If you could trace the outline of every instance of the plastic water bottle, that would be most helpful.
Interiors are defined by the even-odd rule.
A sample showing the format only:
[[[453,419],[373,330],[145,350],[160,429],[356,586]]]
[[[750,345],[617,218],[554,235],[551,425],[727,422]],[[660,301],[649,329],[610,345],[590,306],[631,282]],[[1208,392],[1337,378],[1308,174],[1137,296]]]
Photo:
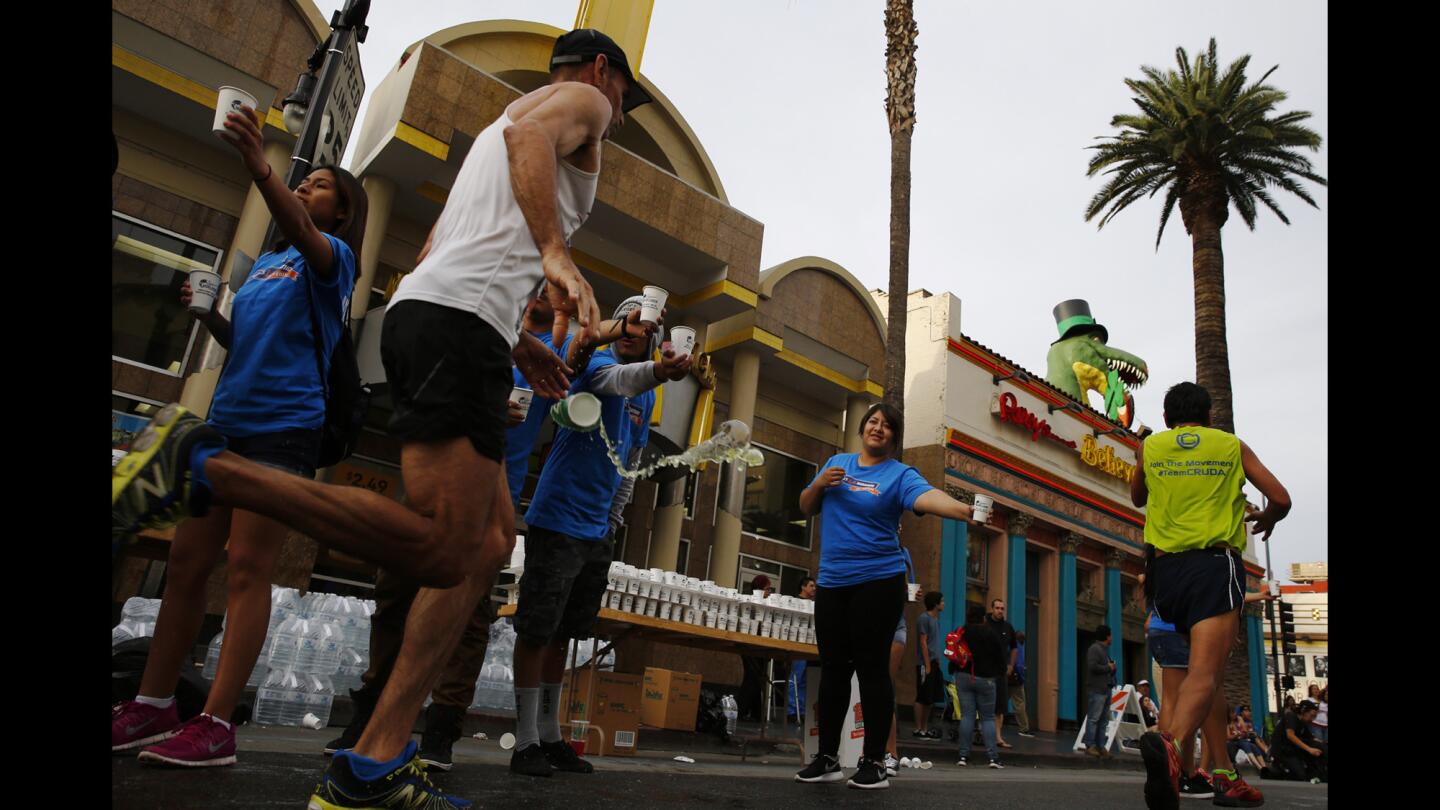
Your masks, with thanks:
[[[208,646],[206,657],[202,671],[202,677],[207,680],[213,681],[216,675],[221,648],[223,644],[224,629],[223,625],[221,630],[213,637]]]
[[[306,674],[302,677],[306,680],[304,695],[306,706],[306,712],[313,713],[318,718],[323,726],[328,724],[335,693],[331,679],[324,675]],[[302,719],[305,712],[301,712]]]
[[[122,622],[127,619],[133,622],[144,622],[153,626],[157,618],[161,603],[161,599],[148,599],[140,597],[131,597],[123,604],[121,617]]]
[[[277,670],[289,669],[295,666],[298,652],[301,644],[301,638],[308,629],[308,621],[297,615],[283,621],[274,630],[269,644],[267,661],[269,668]]]
[[[331,676],[338,671],[340,661],[339,657],[342,641],[342,632],[339,626],[332,622],[325,621],[317,615],[317,619],[305,620],[306,628],[301,637],[294,666],[296,670],[304,673]]]
[[[738,715],[738,703],[733,696],[727,694],[722,699],[722,710],[726,723],[726,735],[731,736],[735,734]]]
[[[306,695],[308,685],[305,681],[306,676],[287,669],[271,669],[257,693],[254,714],[255,723],[266,725],[299,726],[305,713],[311,711]]]
[[[362,676],[368,667],[369,661],[368,653],[364,653],[352,647],[345,647],[340,650],[339,657],[339,665],[336,675],[332,678],[332,682],[334,694],[343,694],[349,690],[361,688]]]

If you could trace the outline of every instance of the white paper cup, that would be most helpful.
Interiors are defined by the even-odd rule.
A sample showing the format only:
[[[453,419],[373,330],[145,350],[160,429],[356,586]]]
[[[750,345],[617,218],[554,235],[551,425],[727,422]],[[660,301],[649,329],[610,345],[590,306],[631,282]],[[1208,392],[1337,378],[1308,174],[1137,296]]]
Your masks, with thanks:
[[[527,416],[534,394],[532,389],[517,386],[513,388],[510,396],[510,400],[515,402],[519,405],[522,417],[523,418]]]
[[[912,602],[916,601],[920,588],[920,583],[907,583],[908,595],[908,601]]]
[[[229,135],[229,131],[224,126],[228,113],[233,112],[241,113],[241,105],[254,109],[258,108],[258,101],[254,96],[242,89],[230,86],[221,86],[218,90],[218,95],[216,109],[211,131],[217,136]]]
[[[509,750],[513,749],[516,743],[516,738],[514,734],[506,731],[501,737],[499,741],[500,747],[505,750]]]
[[[324,727],[318,716],[312,713],[306,713],[302,720],[302,725],[307,728],[319,730]]]
[[[993,507],[993,499],[988,496],[977,494],[974,496],[973,515],[975,521],[981,523],[987,523],[990,517]]]
[[[189,311],[198,315],[210,312],[219,293],[220,285],[220,275],[210,271],[194,270],[189,273],[189,279],[192,295]]]
[[[601,413],[601,404],[598,398],[587,392],[577,392],[555,403],[551,409],[551,416],[558,426],[581,432],[587,432],[595,429],[599,424]]]
[[[677,356],[692,354],[695,346],[696,332],[692,327],[677,326],[670,329],[670,341]]]
[[[647,285],[643,289],[640,319],[642,323],[653,325],[658,321],[664,309],[668,296],[668,292],[659,286]]]

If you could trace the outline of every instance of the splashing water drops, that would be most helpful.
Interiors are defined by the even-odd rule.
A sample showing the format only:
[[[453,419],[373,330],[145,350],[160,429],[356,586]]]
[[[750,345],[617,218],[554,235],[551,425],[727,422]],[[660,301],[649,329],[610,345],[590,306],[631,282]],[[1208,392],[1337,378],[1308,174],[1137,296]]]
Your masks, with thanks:
[[[764,464],[764,453],[749,444],[750,428],[739,420],[731,420],[721,424],[711,438],[679,454],[661,457],[649,465],[637,470],[629,470],[610,439],[601,420],[599,424],[599,433],[612,463],[621,476],[630,479],[637,479],[649,476],[658,468],[686,466],[693,472],[702,462],[736,462],[751,466]]]

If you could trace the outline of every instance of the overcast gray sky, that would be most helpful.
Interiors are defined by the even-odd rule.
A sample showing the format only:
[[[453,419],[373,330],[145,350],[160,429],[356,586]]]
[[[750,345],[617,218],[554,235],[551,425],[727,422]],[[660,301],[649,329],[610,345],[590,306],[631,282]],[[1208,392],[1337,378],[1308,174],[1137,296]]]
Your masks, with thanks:
[[[1328,178],[1328,24],[1324,5],[1301,1],[1212,0],[1203,4],[1134,2],[1100,5],[1066,2],[987,3],[917,0],[919,84],[912,161],[911,287],[960,296],[964,333],[1042,375],[1048,346],[1057,336],[1050,308],[1068,297],[1086,298],[1115,345],[1147,360],[1152,378],[1136,395],[1140,420],[1160,428],[1164,390],[1195,375],[1191,247],[1177,211],[1158,250],[1154,248],[1161,198],[1135,203],[1101,231],[1083,220],[1084,207],[1103,181],[1085,177],[1088,150],[1116,114],[1135,111],[1123,79],[1140,76],[1141,65],[1174,68],[1177,45],[1194,57],[1216,36],[1222,64],[1249,53],[1251,81],[1278,63],[1268,82],[1290,94],[1280,110],[1306,110],[1326,145],[1310,156],[1318,173]],[[889,138],[883,109],[883,0],[729,0],[723,3],[656,0],[641,71],[673,101],[706,148],[734,206],[765,224],[762,268],[808,253],[837,261],[869,287],[888,287]],[[1235,214],[1224,230],[1228,333],[1237,432],[1289,489],[1296,508],[1272,535],[1274,563],[1284,579],[1292,562],[1328,559],[1327,419],[1328,190],[1305,183],[1319,210],[1284,192],[1274,193],[1292,226],[1263,210],[1252,233]],[[482,19],[527,19],[570,29],[580,0],[374,0],[361,61],[370,90],[393,68],[403,47],[445,27]],[[326,17],[342,2],[317,0]]]

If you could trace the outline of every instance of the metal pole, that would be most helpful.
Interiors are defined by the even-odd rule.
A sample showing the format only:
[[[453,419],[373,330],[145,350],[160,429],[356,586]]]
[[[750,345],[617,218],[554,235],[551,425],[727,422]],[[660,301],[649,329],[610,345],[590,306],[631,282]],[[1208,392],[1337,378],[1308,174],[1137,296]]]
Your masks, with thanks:
[[[1276,622],[1274,599],[1266,599],[1266,616],[1270,627],[1271,641],[1271,653],[1277,714],[1282,713],[1284,704],[1277,644],[1279,640]],[[1263,540],[1266,551],[1266,566],[1269,582],[1278,584],[1271,560],[1270,544],[1268,540]],[[1263,504],[1268,508],[1268,499],[1262,499]]]
[[[371,0],[347,0],[345,9],[335,12],[331,22],[332,30],[325,46],[325,53],[314,92],[308,106],[304,125],[296,143],[285,177],[286,186],[293,190],[312,170],[311,164],[321,133],[325,109],[334,86],[345,53],[356,38],[362,43],[368,30],[364,24]],[[262,244],[262,251],[268,250],[275,240],[277,227],[272,217]]]

